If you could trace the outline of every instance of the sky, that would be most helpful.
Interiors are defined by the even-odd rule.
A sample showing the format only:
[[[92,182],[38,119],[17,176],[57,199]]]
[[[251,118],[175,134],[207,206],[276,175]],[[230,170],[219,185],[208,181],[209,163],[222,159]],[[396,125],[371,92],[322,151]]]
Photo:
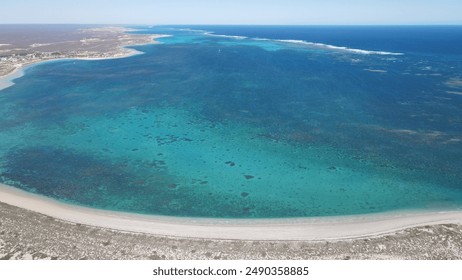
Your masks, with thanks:
[[[0,7],[0,23],[69,23],[94,24],[241,24],[302,25],[338,25],[344,24],[363,25],[377,24],[381,25],[412,24],[462,24],[462,0],[2,0]]]

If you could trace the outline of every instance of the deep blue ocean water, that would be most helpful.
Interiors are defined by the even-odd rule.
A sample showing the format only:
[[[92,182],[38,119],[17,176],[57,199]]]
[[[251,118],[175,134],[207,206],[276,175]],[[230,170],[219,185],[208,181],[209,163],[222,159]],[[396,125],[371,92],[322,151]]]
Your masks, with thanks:
[[[462,27],[446,26],[421,27],[295,26],[160,26],[143,28],[139,33],[173,35],[159,40],[161,44],[133,47],[145,54],[122,59],[95,61],[68,60],[43,63],[27,69],[26,75],[16,80],[14,86],[0,91],[0,182],[67,202],[97,208],[139,213],[180,216],[242,218],[302,217],[361,214],[400,210],[462,208]]]

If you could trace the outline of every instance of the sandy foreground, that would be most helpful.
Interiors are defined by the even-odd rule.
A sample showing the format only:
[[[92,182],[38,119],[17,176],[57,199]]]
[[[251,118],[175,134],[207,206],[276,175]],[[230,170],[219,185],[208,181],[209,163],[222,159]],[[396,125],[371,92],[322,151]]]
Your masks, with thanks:
[[[365,237],[388,233],[407,228],[426,225],[445,224],[455,223],[462,224],[462,211],[422,212],[406,212],[338,217],[286,219],[224,219],[184,218],[133,214],[95,209],[71,205],[4,185],[0,185],[0,202],[46,215],[64,221],[129,232],[134,232],[159,235],[192,238],[220,239],[259,240],[304,240],[308,241],[327,240],[334,240]]]
[[[257,222],[253,221],[235,221],[200,219],[196,220],[124,214],[72,206],[3,185],[0,188],[0,259],[462,259],[462,229],[461,212],[414,213],[387,215],[371,215],[367,217],[320,219],[270,220]]]

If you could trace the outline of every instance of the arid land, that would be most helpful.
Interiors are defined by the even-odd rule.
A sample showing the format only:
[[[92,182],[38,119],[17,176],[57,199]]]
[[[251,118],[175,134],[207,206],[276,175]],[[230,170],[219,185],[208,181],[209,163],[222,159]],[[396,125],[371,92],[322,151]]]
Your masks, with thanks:
[[[105,27],[65,25],[0,25],[0,77],[7,75],[24,66],[35,63],[48,60],[69,58],[84,59],[100,59],[125,57],[136,53],[134,49],[124,48],[127,46],[155,43],[154,38],[164,37],[161,35],[155,35],[133,34],[126,32],[133,30],[123,27]]]
[[[362,238],[333,241],[257,241],[206,239],[159,236],[148,234],[125,232],[80,224],[71,223],[2,203],[0,203],[0,259],[91,259],[95,260],[122,259],[310,259],[456,259],[462,259],[462,225],[448,224],[421,226],[398,231],[393,233]]]

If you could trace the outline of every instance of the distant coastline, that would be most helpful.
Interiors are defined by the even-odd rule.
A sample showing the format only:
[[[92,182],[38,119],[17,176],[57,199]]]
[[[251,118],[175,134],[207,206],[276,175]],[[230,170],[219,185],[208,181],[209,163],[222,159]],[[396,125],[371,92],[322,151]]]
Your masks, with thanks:
[[[43,44],[34,44],[25,52],[21,49],[22,53],[19,54],[13,49],[0,50],[0,54],[7,53],[6,55],[0,57],[0,90],[4,89],[13,85],[13,80],[22,76],[25,68],[44,62],[69,59],[86,60],[99,60],[125,58],[142,53],[134,49],[128,47],[133,46],[138,46],[148,44],[156,44],[158,38],[168,37],[170,35],[145,34],[132,34],[126,33],[135,30],[122,27],[102,27],[100,28],[91,28],[82,30],[82,36],[90,36],[90,39],[83,38],[76,41],[74,49],[67,46],[65,50],[59,51],[50,47],[61,43]],[[41,47],[40,51],[33,50],[36,47]],[[10,44],[0,44],[3,46],[10,46]]]

